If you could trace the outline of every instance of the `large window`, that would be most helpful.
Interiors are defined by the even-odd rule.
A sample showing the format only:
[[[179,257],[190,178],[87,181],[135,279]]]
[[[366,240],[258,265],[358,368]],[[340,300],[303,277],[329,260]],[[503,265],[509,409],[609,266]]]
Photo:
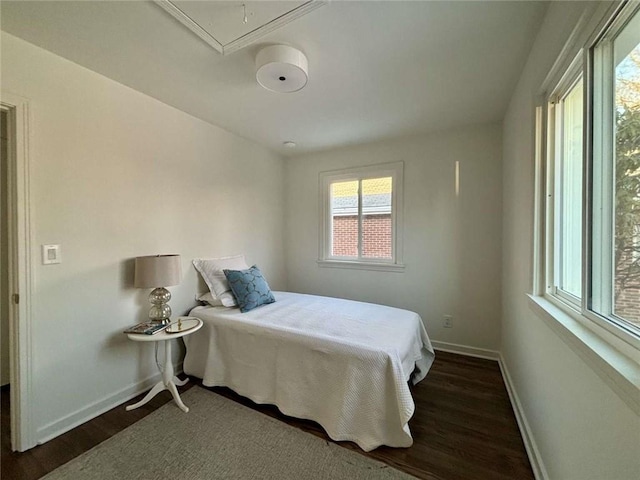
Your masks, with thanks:
[[[320,187],[322,191],[322,208],[321,223],[322,241],[319,261],[322,265],[355,267],[362,266],[388,268],[401,267],[400,257],[402,210],[402,179],[403,163],[396,163],[322,173],[320,177]]]
[[[562,74],[548,97],[546,131],[547,148],[546,177],[546,235],[544,293],[558,303],[637,345],[640,337],[640,12],[637,4],[630,4],[617,12],[601,31]]]
[[[640,327],[640,15],[636,15],[613,42],[614,74],[614,110],[615,114],[614,133],[615,176],[614,275],[614,307],[613,312],[616,316]]]
[[[582,235],[583,213],[582,209],[583,187],[583,82],[581,73],[569,76],[569,81],[564,83],[553,96],[549,106],[550,120],[553,130],[550,136],[550,146],[552,150],[554,189],[550,194],[553,204],[553,210],[556,214],[552,230],[554,237],[555,260],[553,266],[553,292],[578,306],[582,297]]]
[[[640,12],[632,15],[621,16],[597,44],[593,51],[594,95],[594,146],[593,163],[595,196],[592,207],[593,223],[592,241],[594,246],[594,259],[593,292],[590,308],[620,326],[636,333],[640,332]]]

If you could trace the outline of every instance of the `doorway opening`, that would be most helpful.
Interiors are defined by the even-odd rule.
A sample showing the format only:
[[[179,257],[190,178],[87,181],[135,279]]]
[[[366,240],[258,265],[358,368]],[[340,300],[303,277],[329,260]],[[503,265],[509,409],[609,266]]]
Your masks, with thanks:
[[[8,126],[8,112],[1,109],[0,114],[0,296],[0,386],[3,392],[10,382],[9,325],[9,304],[10,298],[8,260],[9,253],[8,248],[8,158],[9,151],[8,146],[9,137]]]
[[[9,190],[8,173],[9,138],[8,117],[8,112],[2,108],[0,112],[0,388],[1,414],[0,425],[3,431],[10,431],[11,426],[10,407],[10,325],[9,308],[10,296],[8,259],[9,261],[8,236],[9,227],[8,214],[8,194]]]
[[[0,308],[0,386],[0,394],[2,406],[2,428],[10,431],[10,446],[1,445],[15,451],[24,451],[36,445],[33,429],[31,405],[32,394],[30,301],[31,297],[31,264],[30,253],[31,240],[28,138],[29,110],[28,100],[3,91],[0,95]]]

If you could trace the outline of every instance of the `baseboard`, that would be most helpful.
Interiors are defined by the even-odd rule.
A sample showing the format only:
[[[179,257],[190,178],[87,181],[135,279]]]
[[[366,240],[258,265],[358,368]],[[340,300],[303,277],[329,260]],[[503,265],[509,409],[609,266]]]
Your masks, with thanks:
[[[50,423],[38,429],[36,434],[37,440],[37,444],[43,444],[56,437],[122,404],[148,390],[159,381],[161,380],[161,374],[157,373],[103,398],[72,413],[60,419]],[[182,373],[182,362],[174,367],[175,375]]]
[[[548,480],[549,478],[532,433],[523,410],[522,405],[513,384],[507,366],[501,353],[498,360],[504,381],[516,418],[530,463],[532,467],[536,480]]]
[[[492,360],[499,361],[500,355],[498,351],[473,347],[469,346],[439,341],[432,341],[431,343],[435,350],[475,357]]]

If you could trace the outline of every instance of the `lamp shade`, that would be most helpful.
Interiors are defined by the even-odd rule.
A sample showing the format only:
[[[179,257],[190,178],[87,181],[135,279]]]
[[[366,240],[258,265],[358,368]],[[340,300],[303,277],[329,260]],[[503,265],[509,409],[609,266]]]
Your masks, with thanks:
[[[135,260],[135,271],[134,286],[138,288],[153,288],[179,285],[182,276],[181,269],[181,262],[180,255],[173,254],[171,255],[160,255],[137,257]]]

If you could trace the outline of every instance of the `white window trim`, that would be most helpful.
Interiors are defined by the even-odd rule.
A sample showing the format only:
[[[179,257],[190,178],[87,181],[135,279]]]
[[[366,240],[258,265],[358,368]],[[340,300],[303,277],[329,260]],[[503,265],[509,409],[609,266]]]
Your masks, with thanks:
[[[547,216],[545,245],[547,262],[545,266],[546,286],[545,292],[560,299],[571,307],[580,308],[582,299],[562,290],[556,285],[560,269],[560,257],[557,253],[561,249],[556,232],[560,227],[559,220],[556,215],[557,201],[560,197],[560,184],[557,180],[559,167],[557,160],[561,159],[563,150],[561,127],[563,127],[560,106],[570,91],[583,75],[582,51],[572,61],[564,74],[549,96],[546,102],[547,114],[546,132],[547,148],[545,169],[546,173],[546,208]],[[583,284],[582,289],[583,298],[586,291]],[[543,119],[537,117],[537,122]],[[585,250],[583,245],[583,255]]]
[[[403,221],[404,217],[403,198],[404,163],[401,161],[388,163],[323,172],[319,173],[319,200],[320,204],[319,243],[319,251],[317,264],[321,267],[401,272],[405,269],[402,261],[403,243]],[[356,178],[362,179],[392,176],[392,260],[345,257],[331,256],[331,217],[329,185],[335,181],[346,180]]]
[[[591,243],[590,234],[583,239],[583,298],[580,305],[571,305],[551,293],[548,274],[553,264],[553,255],[549,256],[549,231],[554,221],[547,194],[549,174],[546,163],[549,122],[547,106],[549,99],[549,92],[555,90],[576,58],[582,54],[583,78],[588,78],[587,73],[591,67],[590,49],[596,44],[616,16],[627,7],[627,13],[638,7],[625,2],[605,3],[593,2],[588,6],[543,84],[539,94],[535,116],[535,189],[533,279],[532,295],[528,295],[530,309],[548,324],[569,347],[589,364],[594,370],[620,397],[636,414],[640,414],[640,337],[588,310],[587,286],[591,283],[588,266]],[[586,233],[592,229],[588,209],[592,200],[590,191],[585,188],[583,202],[584,207],[583,228]],[[593,131],[589,115],[592,105],[588,100],[584,107],[586,132]],[[585,182],[591,182],[590,162],[585,163]],[[590,158],[592,146],[588,141],[584,147],[585,158]],[[585,81],[585,98],[590,99],[592,85]]]

